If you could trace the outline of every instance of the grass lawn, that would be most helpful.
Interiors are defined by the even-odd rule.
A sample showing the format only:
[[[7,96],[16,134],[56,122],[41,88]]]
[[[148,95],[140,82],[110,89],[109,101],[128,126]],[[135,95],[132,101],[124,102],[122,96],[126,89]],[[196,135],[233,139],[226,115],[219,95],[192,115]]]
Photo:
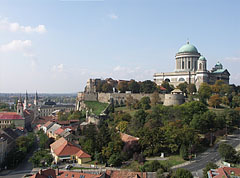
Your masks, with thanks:
[[[92,110],[95,115],[100,115],[101,112],[107,107],[108,103],[101,103],[97,101],[86,101],[84,102],[89,109],[93,109]]]
[[[115,111],[122,111],[128,113],[132,116],[134,116],[134,114],[139,110],[137,109],[133,109],[131,110],[125,106],[121,107],[117,107],[116,106]],[[151,110],[151,109],[147,110],[144,110],[144,111],[149,113]]]
[[[186,162],[186,161],[182,159],[179,155],[176,155],[168,157],[168,160],[159,160],[159,162],[163,165],[167,167],[170,167],[181,164],[185,162]],[[139,171],[139,168],[140,164],[138,162],[134,161],[132,161],[129,165],[121,167],[124,169],[130,169],[134,171]],[[153,161],[154,160],[148,160],[150,161],[146,161],[145,164],[147,164]]]
[[[181,164],[187,161],[185,160],[184,160],[178,155],[173,155],[175,156],[170,156],[168,160],[164,160],[158,161],[162,164],[165,165],[169,165],[171,167],[176,165]]]

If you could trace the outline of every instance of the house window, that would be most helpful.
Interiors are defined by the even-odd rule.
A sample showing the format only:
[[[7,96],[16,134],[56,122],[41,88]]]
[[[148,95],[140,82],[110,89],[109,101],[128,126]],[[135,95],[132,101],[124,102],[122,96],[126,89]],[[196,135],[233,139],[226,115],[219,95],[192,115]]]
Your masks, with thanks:
[[[184,69],[184,61],[182,61],[182,69]]]
[[[190,61],[188,61],[188,69],[190,69],[191,68],[190,63]]]
[[[183,78],[179,78],[179,81],[185,81],[185,79]]]

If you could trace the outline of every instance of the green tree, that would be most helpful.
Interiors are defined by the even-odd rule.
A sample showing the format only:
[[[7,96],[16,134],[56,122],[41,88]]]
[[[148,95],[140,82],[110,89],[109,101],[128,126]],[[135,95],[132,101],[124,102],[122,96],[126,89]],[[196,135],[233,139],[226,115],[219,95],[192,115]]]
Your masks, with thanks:
[[[204,102],[205,104],[206,102],[206,100],[209,99],[212,93],[212,91],[210,85],[206,83],[202,83],[199,88],[198,93],[199,93],[199,97],[200,101]]]
[[[182,168],[177,169],[176,171],[172,177],[173,178],[193,178],[193,176],[190,171],[187,170]]]
[[[111,166],[115,166],[116,167],[121,166],[122,162],[122,159],[120,154],[115,153],[111,155],[108,161],[108,164]]]
[[[185,160],[189,159],[188,158],[188,151],[187,147],[183,144],[182,146],[181,144],[180,151],[180,156]]]
[[[203,178],[208,178],[208,176],[207,172],[211,169],[216,169],[219,167],[214,163],[212,162],[208,162],[203,170]]]
[[[218,151],[221,157],[226,161],[230,163],[235,163],[236,157],[236,153],[237,153],[235,149],[230,145],[229,144],[221,143],[219,146]]]
[[[185,94],[187,94],[187,90],[188,86],[187,82],[183,82],[185,83],[181,83],[176,87],[179,89]]]
[[[150,98],[145,96],[146,97],[141,98],[140,103],[142,109],[147,110],[151,108],[150,104],[151,102]]]
[[[131,110],[134,104],[134,100],[132,96],[130,95],[126,97],[126,106]]]
[[[196,86],[195,84],[188,84],[187,90],[189,94],[193,94],[194,93],[197,91]]]
[[[117,89],[122,93],[126,93],[124,92],[128,91],[128,82],[126,81],[120,81],[117,86]]]
[[[161,85],[161,86],[165,88],[167,93],[170,93],[173,89],[174,91],[174,87],[173,86],[168,83],[170,82],[164,81],[163,81]]]
[[[133,93],[139,93],[140,91],[140,87],[139,83],[134,80],[130,80],[132,81],[128,82],[128,89]]]
[[[156,83],[150,80],[147,80],[143,82],[140,84],[140,91],[146,93],[153,93],[157,88],[157,87]]]

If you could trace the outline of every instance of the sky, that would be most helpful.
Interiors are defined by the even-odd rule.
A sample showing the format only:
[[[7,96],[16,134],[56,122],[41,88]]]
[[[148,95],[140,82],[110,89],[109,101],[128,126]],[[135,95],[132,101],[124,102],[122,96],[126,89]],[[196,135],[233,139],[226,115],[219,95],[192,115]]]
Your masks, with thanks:
[[[191,44],[195,45],[200,53],[206,57],[209,71],[219,60],[230,73],[230,82],[240,86],[240,21],[239,0],[154,0],[20,0],[0,0],[0,92],[35,92],[36,90],[40,93],[70,93],[83,91],[88,78],[109,78],[118,79],[153,80],[153,74],[157,72],[173,72],[175,67],[175,55],[180,47],[189,40]]]

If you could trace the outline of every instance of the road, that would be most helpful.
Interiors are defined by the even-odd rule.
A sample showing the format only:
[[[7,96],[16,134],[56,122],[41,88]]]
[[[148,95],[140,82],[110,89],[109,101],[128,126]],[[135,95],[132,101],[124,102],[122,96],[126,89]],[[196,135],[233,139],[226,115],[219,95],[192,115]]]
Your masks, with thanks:
[[[221,159],[221,158],[218,152],[218,145],[217,143],[214,147],[209,149],[205,152],[201,154],[191,163],[185,166],[180,167],[188,170],[192,172],[194,176],[199,177],[203,176],[202,175],[202,170],[206,165],[209,162],[215,162],[215,163]],[[238,146],[240,143],[240,135],[238,132],[237,134],[231,135],[228,136],[227,140],[224,141],[224,142],[233,146],[234,147]]]
[[[24,176],[25,174],[30,173],[31,173],[33,168],[32,164],[28,162],[29,158],[32,156],[34,151],[38,148],[37,145],[36,140],[34,146],[34,147],[27,155],[24,159],[14,170],[6,171],[2,172],[0,175],[0,177],[9,178],[20,178]]]

